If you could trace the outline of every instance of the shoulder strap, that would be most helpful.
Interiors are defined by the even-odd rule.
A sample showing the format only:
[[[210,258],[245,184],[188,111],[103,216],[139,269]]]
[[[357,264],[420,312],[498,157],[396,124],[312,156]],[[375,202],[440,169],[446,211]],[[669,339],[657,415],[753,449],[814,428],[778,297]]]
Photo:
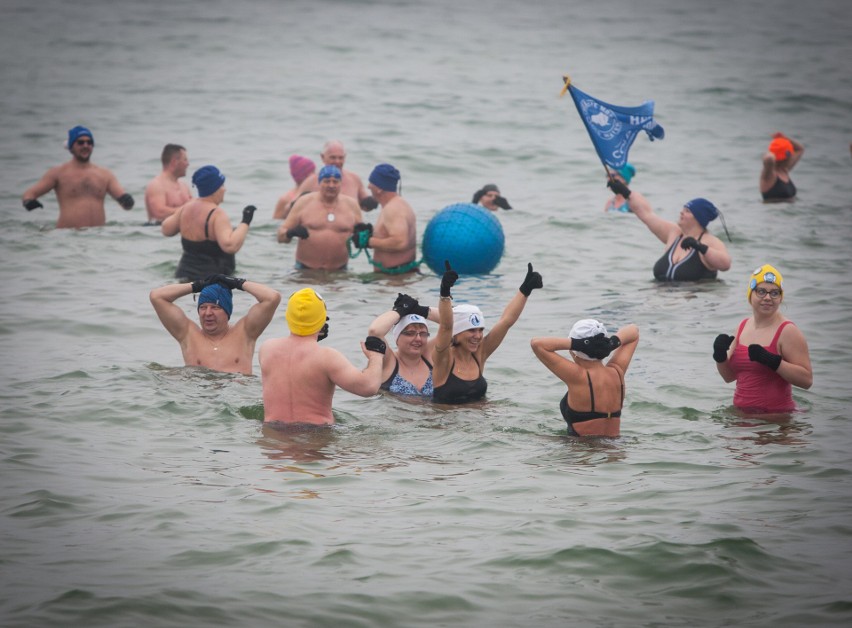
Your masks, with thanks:
[[[204,231],[205,233],[205,240],[209,240],[208,229],[209,222],[213,214],[217,208],[218,207],[214,207],[208,214],[205,223]]]
[[[592,383],[589,372],[587,370],[586,372],[589,389],[591,405],[591,412],[595,412],[595,408],[594,393]]]

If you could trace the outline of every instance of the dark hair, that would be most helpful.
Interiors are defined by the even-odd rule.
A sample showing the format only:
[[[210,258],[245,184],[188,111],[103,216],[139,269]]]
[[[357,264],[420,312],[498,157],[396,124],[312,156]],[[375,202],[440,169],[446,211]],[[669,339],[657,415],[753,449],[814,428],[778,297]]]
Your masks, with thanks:
[[[186,149],[183,146],[175,144],[166,144],[162,151],[161,160],[164,167],[168,165],[173,157],[173,156]]]

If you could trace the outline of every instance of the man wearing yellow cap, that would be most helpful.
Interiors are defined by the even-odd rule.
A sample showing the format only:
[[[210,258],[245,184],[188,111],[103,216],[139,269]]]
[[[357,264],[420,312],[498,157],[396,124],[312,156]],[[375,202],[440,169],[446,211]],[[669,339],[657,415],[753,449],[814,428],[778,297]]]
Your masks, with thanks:
[[[365,369],[359,371],[340,351],[317,344],[321,333],[326,328],[327,312],[325,302],[313,288],[304,288],[292,294],[288,301],[285,316],[290,332],[288,337],[267,340],[261,347],[259,354],[261,372],[265,423],[325,425],[333,425],[332,401],[335,388],[339,387],[351,393],[365,397],[376,395],[381,384],[383,358],[386,344],[379,338],[370,336],[360,345],[369,362]]]

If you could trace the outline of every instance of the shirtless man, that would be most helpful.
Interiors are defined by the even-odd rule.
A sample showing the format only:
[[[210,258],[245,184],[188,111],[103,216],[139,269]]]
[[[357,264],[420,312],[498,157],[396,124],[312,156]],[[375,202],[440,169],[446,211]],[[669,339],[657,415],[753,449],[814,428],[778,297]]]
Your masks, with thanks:
[[[278,229],[277,240],[281,243],[288,243],[295,237],[299,238],[296,253],[296,269],[344,270],[347,266],[349,258],[347,241],[357,223],[362,222],[362,213],[355,198],[341,194],[341,171],[334,165],[323,166],[318,176],[319,191],[307,194],[297,199],[287,217]]]
[[[59,205],[59,216],[56,228],[79,228],[105,225],[105,215],[104,200],[107,192],[126,210],[130,210],[135,203],[131,195],[126,193],[112,172],[90,162],[94,146],[93,136],[90,130],[80,125],[69,130],[67,146],[72,156],[71,160],[61,165],[49,169],[38,182],[26,190],[22,197],[22,204],[28,212],[44,206],[36,199],[54,189]]]
[[[186,366],[198,366],[222,372],[251,374],[256,340],[269,324],[280,302],[281,296],[277,291],[262,284],[239,278],[216,275],[207,279],[188,283],[166,285],[151,291],[150,300],[160,320],[169,333],[179,342]],[[232,289],[240,289],[252,295],[257,301],[243,318],[232,326],[229,321],[233,308]],[[179,306],[173,304],[177,298],[198,292],[197,307],[200,325],[190,320]]]
[[[321,297],[312,288],[305,288],[296,292],[289,298],[285,315],[290,332],[288,337],[271,339],[264,342],[259,351],[265,424],[294,424],[333,425],[332,402],[336,386],[353,394],[365,397],[377,394],[381,383],[383,357],[386,347],[382,339],[370,336],[360,345],[368,361],[367,367],[360,371],[339,351],[318,344],[319,334],[327,318],[326,306]]]
[[[291,155],[289,159],[289,167],[291,176],[296,185],[279,198],[275,208],[273,219],[284,220],[292,207],[293,202],[297,197],[299,187],[305,180],[312,177],[316,171],[316,167],[313,161],[306,157],[298,155]]]
[[[162,172],[151,180],[145,190],[145,204],[148,216],[148,224],[157,225],[187,202],[193,198],[188,185],[181,178],[185,176],[189,165],[186,149],[182,146],[175,144],[167,144],[162,151],[161,159],[163,167]]]
[[[353,240],[358,248],[370,247],[374,250],[373,259],[375,271],[396,274],[416,270],[416,219],[415,214],[409,203],[397,193],[400,174],[396,168],[389,164],[378,164],[370,174],[368,187],[372,195],[382,207],[374,229],[363,223],[356,225],[353,235]],[[365,225],[369,233],[362,233]]]
[[[338,140],[333,140],[326,143],[320,156],[324,165],[334,165],[340,170],[342,178],[341,185],[341,193],[355,199],[363,209],[368,211],[377,208],[375,202],[368,194],[359,176],[352,171],[344,169],[346,154],[343,144]],[[302,193],[316,191],[320,185],[315,177],[308,177],[299,186],[294,198],[298,198]]]

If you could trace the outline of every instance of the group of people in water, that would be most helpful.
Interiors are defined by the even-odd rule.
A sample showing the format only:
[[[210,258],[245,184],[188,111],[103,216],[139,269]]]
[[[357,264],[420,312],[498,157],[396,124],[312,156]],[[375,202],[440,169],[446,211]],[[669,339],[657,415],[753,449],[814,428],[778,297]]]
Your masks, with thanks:
[[[259,350],[265,421],[271,424],[333,425],[332,400],[336,387],[366,397],[382,391],[448,405],[481,401],[486,395],[485,365],[520,316],[532,291],[543,287],[542,277],[529,262],[524,279],[496,322],[488,328],[483,312],[472,304],[453,305],[453,289],[459,275],[446,260],[437,306],[422,304],[415,297],[400,293],[390,309],[375,317],[361,346],[368,363],[359,370],[340,351],[318,343],[328,336],[329,316],[325,302],[315,289],[306,287],[291,294],[284,310],[290,336],[266,340]],[[145,198],[150,224],[159,224],[164,236],[181,235],[182,252],[174,283],[151,290],[150,299],[159,320],[180,345],[185,365],[251,375],[256,341],[271,322],[282,298],[280,292],[260,283],[234,276],[237,252],[244,243],[256,209],[247,205],[236,228],[221,205],[226,191],[224,174],[212,164],[196,170],[191,180],[199,195],[194,198],[183,179],[189,164],[185,147],[168,143],[162,153],[163,171],[147,185]],[[415,212],[401,195],[400,172],[389,163],[375,166],[365,187],[357,174],[345,169],[345,149],[335,140],[323,147],[321,168],[305,157],[293,155],[288,162],[295,186],[279,198],[273,217],[282,221],[276,236],[281,243],[298,239],[294,260],[298,269],[345,270],[352,250],[371,250],[375,272],[393,274],[417,271]],[[719,334],[713,344],[713,358],[724,382],[737,381],[733,405],[747,412],[786,413],[794,409],[792,386],[808,389],[813,381],[805,336],[779,312],[784,296],[781,272],[766,263],[751,273],[746,292],[752,315],[741,322],[735,335]],[[631,323],[611,334],[597,319],[577,320],[566,337],[532,338],[531,347],[537,358],[568,387],[559,407],[572,436],[618,436],[625,395],[625,375],[638,344],[640,330]],[[665,246],[665,252],[654,266],[654,276],[660,281],[696,281],[710,279],[729,269],[732,261],[722,240],[706,231],[709,223],[722,215],[712,202],[700,197],[685,203],[675,224],[656,215],[645,197],[629,187],[636,170],[630,164],[609,174],[607,184],[615,194],[605,209],[634,213]],[[95,140],[89,129],[77,126],[68,132],[69,162],[51,169],[21,199],[27,211],[43,207],[37,198],[54,189],[61,208],[57,227],[85,227],[105,224],[104,198],[109,194],[128,210],[135,204],[110,171],[90,163]],[[777,133],[764,159],[759,188],[767,200],[796,197],[789,173],[805,149],[798,143]],[[512,209],[495,184],[487,184],[473,195],[472,202],[492,211]],[[233,290],[245,291],[256,300],[245,316],[232,324]],[[197,324],[174,302],[191,294],[196,297]],[[375,224],[364,222],[362,212],[382,207]],[[428,323],[439,325],[433,338]],[[386,346],[389,333],[396,348]]]

